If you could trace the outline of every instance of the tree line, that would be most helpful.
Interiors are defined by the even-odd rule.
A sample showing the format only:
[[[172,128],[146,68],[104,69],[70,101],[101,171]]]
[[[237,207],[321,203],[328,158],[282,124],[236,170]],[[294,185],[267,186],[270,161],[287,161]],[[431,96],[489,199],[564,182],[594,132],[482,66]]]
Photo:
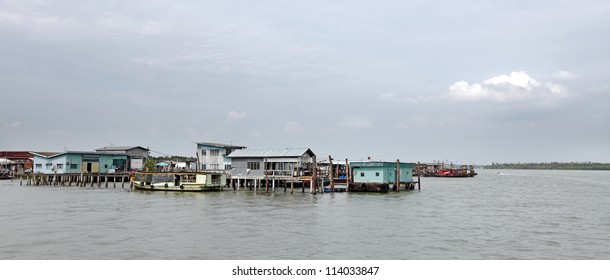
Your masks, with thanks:
[[[492,162],[492,164],[484,167],[490,169],[531,169],[554,170],[610,170],[610,163],[586,162],[551,162],[529,163],[496,163]]]

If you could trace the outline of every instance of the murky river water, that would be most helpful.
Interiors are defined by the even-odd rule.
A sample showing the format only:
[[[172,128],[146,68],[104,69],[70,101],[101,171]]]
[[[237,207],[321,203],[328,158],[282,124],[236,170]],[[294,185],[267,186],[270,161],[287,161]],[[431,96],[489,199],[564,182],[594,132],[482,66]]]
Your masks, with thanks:
[[[358,259],[610,259],[610,171],[540,171],[504,170],[501,176],[490,170],[480,170],[476,178],[422,178],[422,191],[380,194],[337,193],[333,194],[286,193],[281,189],[272,194],[233,190],[211,193],[174,193],[131,191],[127,188],[19,186],[19,181],[0,181],[0,259]]]

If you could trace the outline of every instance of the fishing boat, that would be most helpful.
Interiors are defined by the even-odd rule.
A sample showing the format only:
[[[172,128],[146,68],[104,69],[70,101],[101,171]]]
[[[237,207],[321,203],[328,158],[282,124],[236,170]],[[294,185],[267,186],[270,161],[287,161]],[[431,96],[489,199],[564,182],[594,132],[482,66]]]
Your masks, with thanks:
[[[192,172],[136,172],[132,180],[134,188],[142,190],[157,191],[169,191],[192,192],[215,191],[219,191],[222,187],[226,186],[226,174],[222,173]]]
[[[467,169],[445,168],[447,169],[441,169],[439,170],[435,173],[428,175],[431,177],[472,177],[476,175],[477,174],[468,169]]]
[[[473,177],[477,175],[474,169],[474,165],[463,165],[458,168],[454,168],[452,163],[450,167],[445,167],[444,163],[436,163],[432,164],[424,164],[418,165],[414,173],[421,176],[428,177],[441,177],[450,178],[469,177]]]

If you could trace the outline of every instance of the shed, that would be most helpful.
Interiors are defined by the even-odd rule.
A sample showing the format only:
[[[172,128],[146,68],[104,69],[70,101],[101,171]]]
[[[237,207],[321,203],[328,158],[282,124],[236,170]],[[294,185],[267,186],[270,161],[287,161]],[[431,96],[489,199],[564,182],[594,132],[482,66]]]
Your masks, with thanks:
[[[395,183],[396,175],[397,163],[395,162],[368,161],[366,162],[349,162],[350,167],[353,171],[352,173],[353,182],[366,183],[388,183],[390,184]],[[399,163],[400,169],[400,175],[399,179],[400,183],[409,183],[413,182],[413,167],[416,163]]]

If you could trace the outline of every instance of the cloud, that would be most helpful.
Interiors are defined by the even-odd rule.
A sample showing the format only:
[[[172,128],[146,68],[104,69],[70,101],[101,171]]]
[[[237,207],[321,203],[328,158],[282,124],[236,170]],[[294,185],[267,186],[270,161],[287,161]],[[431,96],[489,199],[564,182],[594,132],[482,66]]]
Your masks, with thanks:
[[[429,100],[431,98],[421,95],[417,95],[413,97],[410,96],[406,97],[400,97],[396,94],[393,92],[387,92],[381,95],[381,99],[391,102],[410,103],[417,103]]]
[[[559,80],[574,80],[579,78],[579,75],[574,74],[567,71],[561,70],[556,72],[553,75],[553,77]]]
[[[294,121],[288,121],[285,125],[283,130],[285,133],[294,134],[302,134],[307,132],[307,128],[302,124]]]
[[[229,120],[236,120],[245,118],[246,114],[246,112],[244,112],[230,111],[227,116]]]
[[[448,88],[448,95],[455,100],[471,102],[481,101],[502,102],[535,101],[541,101],[545,103],[551,103],[567,97],[571,94],[565,86],[548,82],[543,85],[523,71],[520,72],[513,72],[509,75],[502,75],[490,78],[480,83],[476,83],[470,84],[463,80],[456,82]]]
[[[372,123],[368,118],[362,117],[343,117],[338,121],[338,125],[344,127],[355,129],[363,129],[370,128],[372,127]]]
[[[2,119],[0,119],[0,124],[1,124],[6,127],[12,128],[16,128],[22,125],[20,121],[5,121]]]

